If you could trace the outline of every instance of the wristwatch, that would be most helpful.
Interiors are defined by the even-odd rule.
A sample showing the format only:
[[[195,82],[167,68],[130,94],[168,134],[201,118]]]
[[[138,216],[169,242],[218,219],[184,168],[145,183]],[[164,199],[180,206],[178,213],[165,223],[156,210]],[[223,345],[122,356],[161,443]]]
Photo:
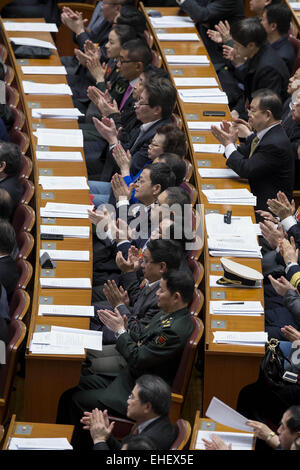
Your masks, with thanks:
[[[118,337],[127,331],[123,328],[114,333],[116,338],[116,339],[120,338]]]

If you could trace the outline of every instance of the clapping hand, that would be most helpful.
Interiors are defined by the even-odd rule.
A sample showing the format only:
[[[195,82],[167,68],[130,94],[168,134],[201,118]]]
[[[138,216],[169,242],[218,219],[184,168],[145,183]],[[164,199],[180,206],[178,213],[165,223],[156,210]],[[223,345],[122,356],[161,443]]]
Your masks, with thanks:
[[[121,144],[117,144],[113,149],[112,154],[116,162],[120,169],[122,177],[130,175],[131,154],[129,150],[125,151]]]
[[[226,147],[227,145],[231,143],[235,143],[238,137],[238,130],[233,128],[230,123],[226,121],[222,121],[221,127],[220,128],[216,126],[212,125],[211,127],[211,131],[214,136],[220,143]]]
[[[107,283],[104,284],[103,291],[108,301],[113,308],[114,308],[120,304],[124,304],[128,306],[129,304],[129,299],[127,291],[124,290],[123,287],[118,288],[115,281],[113,279],[112,281],[108,280]]]
[[[274,289],[277,293],[278,294],[282,296],[285,296],[289,289],[290,290],[295,290],[296,292],[296,289],[286,278],[282,276],[277,279],[275,279],[271,276],[273,275],[268,275],[268,277]]]
[[[118,132],[114,123],[113,119],[105,118],[107,117],[102,117],[101,121],[100,122],[97,118],[93,117],[93,122],[96,128],[96,129],[103,138],[107,141],[109,145],[113,145],[118,143]]]
[[[286,239],[282,239],[279,243],[280,252],[284,260],[286,265],[289,263],[293,262],[294,263],[298,263],[298,261],[299,249],[297,249],[295,244],[294,237],[290,237],[290,242]]]
[[[277,199],[268,199],[267,202],[268,207],[271,212],[272,212],[282,220],[289,216],[290,216],[294,215],[295,211],[295,204],[294,199],[290,202],[286,196],[281,190],[277,194]]]
[[[141,260],[139,251],[135,246],[131,246],[128,253],[128,259],[126,260],[123,256],[121,251],[118,252],[116,256],[116,263],[119,268],[122,272],[131,272],[136,271],[139,269],[141,264]]]
[[[111,434],[113,430],[115,422],[109,423],[108,415],[107,410],[101,411],[96,408],[91,411],[93,412],[84,412],[84,417],[79,421],[84,425],[82,429],[89,430],[94,444],[101,441],[106,441]]]
[[[111,185],[116,201],[125,200],[130,200],[131,194],[133,187],[133,183],[129,186],[126,184],[122,176],[117,173],[112,177],[111,181]]]
[[[268,220],[263,221],[265,222],[259,222],[259,224],[261,231],[262,235],[267,241],[271,247],[272,249],[276,249],[277,247],[284,238],[284,233],[282,227],[280,223],[278,223],[278,227],[276,230],[275,224]]]
[[[287,339],[289,341],[292,343],[295,341],[299,341],[300,339],[300,332],[293,327],[289,325],[290,326],[284,326],[281,330],[284,335]],[[300,344],[297,346],[300,347]]]
[[[117,308],[115,308],[113,312],[107,309],[101,309],[97,311],[98,316],[101,322],[111,330],[114,332],[116,332],[124,328],[125,330],[125,324],[124,319],[120,313],[119,312]]]

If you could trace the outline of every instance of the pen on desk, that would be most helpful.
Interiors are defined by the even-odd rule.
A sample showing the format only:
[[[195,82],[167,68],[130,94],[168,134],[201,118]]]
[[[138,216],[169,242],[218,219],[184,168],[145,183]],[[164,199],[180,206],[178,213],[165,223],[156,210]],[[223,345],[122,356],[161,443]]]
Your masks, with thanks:
[[[222,305],[240,305],[246,303],[244,302],[222,302]]]

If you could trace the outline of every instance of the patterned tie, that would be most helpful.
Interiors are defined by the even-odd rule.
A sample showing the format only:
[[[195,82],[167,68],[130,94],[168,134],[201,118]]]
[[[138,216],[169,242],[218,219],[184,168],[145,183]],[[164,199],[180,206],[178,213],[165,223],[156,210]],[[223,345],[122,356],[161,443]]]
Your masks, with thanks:
[[[119,108],[119,110],[123,110],[122,109],[124,106],[127,99],[130,95],[132,90],[132,86],[130,84],[125,92]]]
[[[259,138],[256,136],[255,136],[251,143],[251,148],[249,156],[249,158],[252,156],[259,142]]]

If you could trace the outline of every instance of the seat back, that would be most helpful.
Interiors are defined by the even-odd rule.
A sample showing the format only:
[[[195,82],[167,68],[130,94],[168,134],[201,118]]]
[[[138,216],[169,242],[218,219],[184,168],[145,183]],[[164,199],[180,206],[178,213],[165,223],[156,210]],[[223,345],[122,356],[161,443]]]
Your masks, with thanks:
[[[185,181],[184,181],[180,184],[180,188],[181,187],[189,194],[192,206],[194,206],[196,202],[198,197],[198,193],[196,189],[192,184]]]
[[[13,125],[14,129],[22,130],[20,129],[22,129],[25,122],[25,116],[23,112],[18,109],[14,107],[11,107],[11,110],[14,117],[14,121]]]
[[[171,119],[176,126],[181,130],[183,125],[182,122],[182,120],[180,116],[176,113],[172,113],[171,118]]]
[[[20,147],[21,152],[25,154],[28,149],[30,141],[28,135],[18,129],[12,128],[9,133],[10,139],[11,142],[16,144]]]
[[[22,231],[30,232],[32,229],[34,225],[35,221],[35,212],[30,206],[20,203],[15,210],[12,223],[16,233],[18,233]]]
[[[292,75],[293,75],[300,66],[300,40],[292,36],[289,36],[289,40],[292,44],[294,48],[296,56],[296,58],[293,66]]]
[[[7,48],[2,44],[0,44],[0,60],[4,63],[6,62],[7,56],[8,55]]]
[[[19,277],[16,288],[19,289],[26,289],[31,279],[33,272],[33,268],[31,264],[27,260],[21,259],[17,259],[19,260],[15,261],[16,266],[19,273]]]
[[[24,259],[26,260],[29,256],[33,248],[34,244],[34,239],[32,235],[28,232],[22,231],[18,233],[16,233],[16,239],[18,248],[18,252],[16,256],[16,259]]]
[[[190,316],[193,323],[193,330],[191,335],[187,342],[183,352],[179,366],[171,388],[172,392],[176,394],[181,395],[184,397],[189,383],[191,372],[193,365],[195,357],[196,351],[197,346],[202,336],[204,330],[204,326],[202,320],[194,316]]]
[[[5,82],[5,83],[9,85],[13,82],[15,74],[14,69],[10,66],[6,64]]]
[[[177,436],[170,448],[170,450],[180,450],[184,449],[188,442],[191,434],[191,426],[189,422],[183,419],[178,419],[175,424],[175,427],[177,432]]]
[[[0,424],[4,424],[8,412],[9,402],[14,381],[18,357],[18,355],[26,333],[26,326],[19,320],[11,320],[9,327],[9,342],[6,348],[6,364],[0,365]]]
[[[19,101],[19,93],[13,86],[6,84],[6,102],[9,106],[14,107],[16,107]]]
[[[189,182],[190,179],[193,173],[193,166],[189,160],[185,159],[184,160],[186,167],[186,172],[185,176],[184,181]]]
[[[22,197],[20,201],[21,205],[22,204],[28,205],[31,200],[34,194],[35,190],[34,184],[29,179],[25,178],[20,178],[20,181],[24,188],[24,192]]]
[[[156,66],[156,67],[160,68],[162,64],[162,59],[160,55],[156,51],[152,50],[151,53],[152,51],[152,65]]]
[[[203,306],[204,302],[204,296],[202,292],[199,289],[195,288],[194,291],[193,295],[193,299],[191,303],[188,308],[191,314],[191,315],[198,316]]]
[[[31,174],[33,165],[32,164],[32,160],[28,157],[22,154],[22,166],[21,170],[19,174],[19,178],[29,178]]]
[[[109,416],[109,420],[110,422],[114,421],[115,423],[112,434],[113,434],[114,438],[120,440],[124,439],[130,432],[135,422],[131,420],[119,417],[111,416]]]
[[[197,288],[201,282],[203,278],[204,274],[204,268],[202,264],[198,261],[192,258],[189,258],[188,260],[188,264],[192,272],[195,283],[195,287]]]
[[[30,303],[30,297],[29,295],[25,290],[21,289],[16,289],[14,292],[9,305],[11,321],[14,320],[23,320],[28,310]]]

